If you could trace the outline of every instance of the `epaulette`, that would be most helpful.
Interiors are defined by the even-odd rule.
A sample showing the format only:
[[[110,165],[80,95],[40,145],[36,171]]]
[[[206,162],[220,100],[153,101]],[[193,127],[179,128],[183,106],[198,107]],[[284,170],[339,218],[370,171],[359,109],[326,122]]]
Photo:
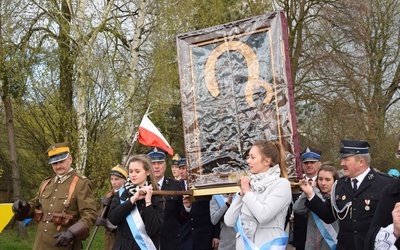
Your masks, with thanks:
[[[377,174],[382,176],[385,177],[393,178],[394,177],[389,175],[389,174],[382,172],[375,171],[376,173]]]
[[[87,179],[87,177],[81,174],[77,173],[75,174],[81,179]]]

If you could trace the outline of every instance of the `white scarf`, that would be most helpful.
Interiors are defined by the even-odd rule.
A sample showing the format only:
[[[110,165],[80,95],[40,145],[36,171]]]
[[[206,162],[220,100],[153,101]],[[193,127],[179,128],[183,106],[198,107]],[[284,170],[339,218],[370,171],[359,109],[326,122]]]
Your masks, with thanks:
[[[251,191],[258,193],[260,193],[264,192],[267,187],[273,182],[279,178],[280,178],[280,169],[279,165],[275,165],[275,166],[269,168],[267,172],[265,172],[257,174],[252,174],[250,177],[250,185]]]

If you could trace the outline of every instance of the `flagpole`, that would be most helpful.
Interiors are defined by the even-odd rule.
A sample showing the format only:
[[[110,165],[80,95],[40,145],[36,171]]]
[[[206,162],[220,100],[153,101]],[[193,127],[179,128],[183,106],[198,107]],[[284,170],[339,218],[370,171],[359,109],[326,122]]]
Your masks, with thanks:
[[[133,148],[135,143],[137,140],[139,134],[139,130],[138,132],[136,132],[131,143],[131,146],[126,157],[125,161],[123,165],[123,168],[126,168],[126,165],[128,160]]]

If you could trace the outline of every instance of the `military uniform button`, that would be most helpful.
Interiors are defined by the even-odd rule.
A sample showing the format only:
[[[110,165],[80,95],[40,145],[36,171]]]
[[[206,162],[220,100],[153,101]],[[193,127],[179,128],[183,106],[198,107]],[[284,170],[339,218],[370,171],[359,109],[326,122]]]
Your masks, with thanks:
[[[354,234],[357,234],[359,232],[355,231],[354,230]]]
[[[53,204],[50,204],[50,206],[53,206]]]
[[[49,221],[45,221],[45,223],[49,223]]]
[[[354,219],[353,221],[354,223],[358,221]]]
[[[44,232],[47,232],[49,230],[45,229]]]
[[[48,216],[49,215],[52,213],[48,212]]]
[[[57,189],[53,190],[56,191],[57,191]]]

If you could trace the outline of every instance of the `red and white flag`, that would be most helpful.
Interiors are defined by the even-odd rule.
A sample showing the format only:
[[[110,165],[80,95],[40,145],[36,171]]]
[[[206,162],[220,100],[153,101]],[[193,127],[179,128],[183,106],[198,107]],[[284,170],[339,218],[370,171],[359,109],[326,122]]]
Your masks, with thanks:
[[[139,126],[139,134],[138,139],[139,143],[144,144],[142,145],[153,147],[157,147],[166,151],[169,155],[173,155],[174,151],[170,145],[164,137],[151,121],[149,119],[147,115],[148,114],[145,114]]]

